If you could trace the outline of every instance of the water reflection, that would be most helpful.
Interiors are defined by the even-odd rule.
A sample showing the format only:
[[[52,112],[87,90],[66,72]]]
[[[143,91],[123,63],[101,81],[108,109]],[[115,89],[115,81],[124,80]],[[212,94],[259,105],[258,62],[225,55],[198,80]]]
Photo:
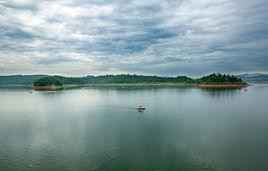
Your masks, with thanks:
[[[203,93],[214,98],[232,98],[234,96],[239,95],[239,94],[244,92],[243,89],[239,88],[214,88],[212,89],[201,89]]]
[[[268,137],[266,133],[268,118],[265,112],[268,108],[266,104],[268,92],[266,88],[257,89],[251,88],[246,94],[239,90],[210,90],[190,88],[174,88],[124,89],[104,88],[78,89],[53,92],[35,92],[31,94],[26,91],[15,92],[8,90],[0,90],[0,137],[6,137],[0,139],[0,167],[4,170],[175,170],[259,170],[268,167],[262,150],[268,148]],[[147,109],[142,113],[138,113],[135,108],[138,104],[144,104]]]

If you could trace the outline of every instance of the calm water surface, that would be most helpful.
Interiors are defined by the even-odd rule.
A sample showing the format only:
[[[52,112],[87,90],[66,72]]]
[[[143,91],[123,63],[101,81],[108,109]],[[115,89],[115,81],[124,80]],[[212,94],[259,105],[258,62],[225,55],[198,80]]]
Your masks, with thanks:
[[[241,90],[210,90],[190,88],[96,88],[80,89],[51,92],[34,92],[30,94],[28,90],[0,89],[0,170],[119,170],[125,171],[129,170],[136,171],[149,170],[156,171],[165,170],[169,171],[190,170],[268,170],[268,86],[263,86],[250,86],[247,91]],[[135,107],[140,104],[146,106],[147,110],[142,113],[137,112]]]

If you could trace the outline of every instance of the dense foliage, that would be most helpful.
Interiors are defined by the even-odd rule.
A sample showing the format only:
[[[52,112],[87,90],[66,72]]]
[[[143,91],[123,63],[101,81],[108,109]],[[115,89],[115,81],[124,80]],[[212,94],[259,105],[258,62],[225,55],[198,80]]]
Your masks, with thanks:
[[[120,74],[122,75],[107,75],[97,76],[77,77],[68,77],[54,76],[64,84],[102,84],[125,83],[129,84],[138,83],[162,83],[166,82],[171,83],[185,83],[194,81],[190,78],[185,76],[171,77],[148,76],[137,75]]]
[[[229,75],[221,74],[217,73],[217,74],[214,73],[208,76],[203,77],[195,80],[196,83],[207,84],[219,84],[224,83],[222,84],[230,83],[228,84],[233,83],[243,83],[243,81],[239,78],[233,75]]]
[[[232,75],[218,74],[211,74],[211,75],[196,79],[193,79],[185,76],[171,77],[148,76],[138,75],[120,74],[122,75],[105,75],[97,76],[75,77],[49,76],[41,75],[23,76],[19,75],[13,76],[0,76],[0,84],[12,84],[43,85],[52,84],[56,85],[67,84],[73,84],[77,85],[84,84],[109,84],[120,83],[124,84],[145,83],[188,83],[205,84],[236,83],[243,83],[241,79],[236,77]]]
[[[34,86],[62,86],[62,82],[55,77],[53,76],[47,76],[49,77],[44,77],[39,79],[34,82]]]
[[[140,83],[190,83],[205,84],[209,84],[230,83],[242,83],[242,80],[233,75],[217,74],[213,74],[197,79],[193,79],[185,76],[171,77],[148,76],[136,75],[130,75],[126,74],[118,75],[106,75],[98,76],[76,77],[69,77],[53,76],[58,80],[59,80],[64,84],[104,84],[123,83],[127,84]]]

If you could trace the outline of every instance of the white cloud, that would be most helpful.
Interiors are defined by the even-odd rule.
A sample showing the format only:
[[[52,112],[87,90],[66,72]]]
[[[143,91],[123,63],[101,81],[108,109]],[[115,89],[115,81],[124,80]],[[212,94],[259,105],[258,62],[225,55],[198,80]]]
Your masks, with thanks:
[[[135,0],[128,3],[124,1],[98,1],[63,0],[59,1],[49,0],[40,1],[28,0],[10,0],[0,4],[0,58],[1,62],[0,69],[0,74],[13,73],[58,73],[75,75],[88,74],[128,72],[159,74],[177,74],[187,72],[191,74],[197,73],[214,72],[220,71],[229,72],[239,71],[239,67],[252,69],[268,68],[267,53],[268,28],[267,17],[268,4],[263,0],[247,1],[216,0],[189,0],[172,1],[148,0]],[[244,62],[236,62],[243,59]]]

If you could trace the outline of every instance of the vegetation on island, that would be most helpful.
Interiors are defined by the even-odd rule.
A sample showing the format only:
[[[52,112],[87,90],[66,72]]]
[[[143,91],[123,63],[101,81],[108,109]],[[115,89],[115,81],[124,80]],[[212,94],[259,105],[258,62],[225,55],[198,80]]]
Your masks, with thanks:
[[[153,76],[133,75],[128,74],[112,75],[91,76],[79,77],[72,77],[37,75],[35,76],[36,80],[31,83],[32,79],[30,79],[26,76],[21,76],[18,78],[22,78],[27,77],[28,80],[29,81],[28,85],[32,84],[34,88],[47,88],[56,87],[56,88],[66,86],[75,86],[98,85],[108,86],[113,85],[147,85],[170,86],[168,85],[175,86],[200,86],[198,87],[205,86],[236,86],[238,87],[248,85],[237,77],[233,75],[229,75],[216,73],[214,73],[207,76],[195,79],[186,76],[168,77]],[[0,85],[1,83],[1,76],[0,78]],[[19,81],[20,84],[23,81]]]
[[[211,74],[211,75],[196,79],[193,79],[185,76],[171,77],[148,76],[136,75],[109,75],[95,76],[75,77],[71,77],[53,76],[60,80],[64,84],[73,84],[77,85],[88,84],[129,84],[136,84],[136,83],[140,84],[145,82],[148,83],[185,83],[206,84],[210,84],[214,83],[219,84],[218,82],[233,84],[239,83],[240,85],[240,80],[235,80],[236,77],[242,79],[242,82],[253,83],[268,83],[268,74],[258,73],[254,73],[252,74],[242,74],[234,76],[230,75],[218,74]],[[50,75],[11,75],[7,76],[0,76],[0,86],[29,86],[33,85],[34,81],[35,81],[41,78],[49,76]]]
[[[195,83],[200,84],[235,84],[240,83],[238,84],[244,83],[241,79],[233,75],[229,75],[217,73],[218,74],[214,73],[213,74],[199,78],[199,79],[194,80]]]
[[[53,85],[57,86],[68,85],[76,85],[97,84],[102,85],[107,84],[111,85],[112,84],[148,84],[152,85],[153,84],[164,85],[164,83],[176,84],[193,85],[203,85],[201,84],[210,85],[208,84],[214,85],[219,84],[223,85],[232,84],[246,84],[240,79],[233,75],[218,74],[214,74],[196,79],[193,79],[185,76],[169,77],[150,76],[134,75],[125,74],[117,75],[106,75],[98,76],[76,77],[71,77],[53,76],[41,78],[34,82],[34,86],[46,86]]]
[[[45,77],[38,79],[35,81],[34,80],[33,88],[36,89],[58,89],[62,87],[63,86],[62,82],[55,77],[53,76],[48,76],[46,77]]]
[[[119,74],[121,75],[105,75],[97,76],[77,77],[70,77],[54,76],[55,78],[59,80],[64,84],[127,84],[146,83],[184,83],[193,81],[194,80],[190,78],[185,76],[171,77],[148,76],[139,75]]]

